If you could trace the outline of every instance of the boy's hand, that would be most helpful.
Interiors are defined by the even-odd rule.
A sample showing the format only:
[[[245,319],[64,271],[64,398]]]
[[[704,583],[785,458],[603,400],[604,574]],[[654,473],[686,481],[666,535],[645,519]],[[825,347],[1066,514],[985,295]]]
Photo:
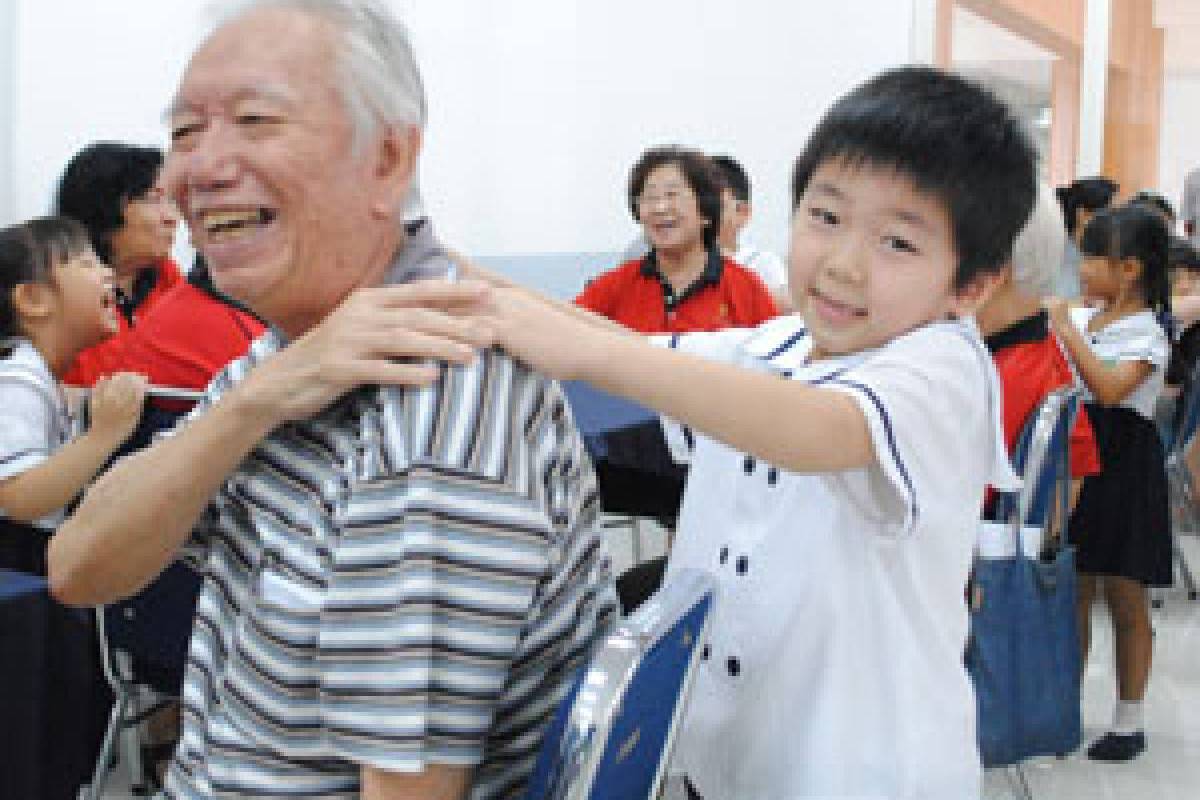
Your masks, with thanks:
[[[90,431],[109,440],[114,448],[127,440],[136,428],[140,419],[148,382],[144,376],[131,373],[120,373],[99,380],[92,390],[89,403]]]
[[[534,293],[520,288],[494,288],[489,292],[484,321],[495,337],[495,343],[515,357],[550,377],[561,380],[577,379],[587,372],[588,359],[603,358],[604,339],[610,332],[584,321]]]

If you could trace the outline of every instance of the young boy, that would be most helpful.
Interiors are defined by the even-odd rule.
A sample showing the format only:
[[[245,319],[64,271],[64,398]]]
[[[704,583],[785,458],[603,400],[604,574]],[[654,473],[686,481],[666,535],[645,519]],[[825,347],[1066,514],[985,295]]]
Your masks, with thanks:
[[[772,798],[910,798],[914,800],[963,800],[979,794],[980,769],[975,736],[975,699],[962,660],[968,625],[964,591],[984,487],[1014,485],[1002,438],[996,373],[969,315],[988,292],[1033,204],[1034,154],[1016,119],[989,93],[959,77],[928,68],[910,67],[886,72],[840,99],[820,123],[796,163],[789,283],[799,316],[770,321],[755,329],[675,336],[664,349],[517,290],[495,289],[489,321],[503,347],[554,375],[585,380],[658,409],[698,433],[669,572],[685,568],[705,569],[720,585],[720,599],[676,749],[674,771],[685,773],[691,794],[709,800]]]

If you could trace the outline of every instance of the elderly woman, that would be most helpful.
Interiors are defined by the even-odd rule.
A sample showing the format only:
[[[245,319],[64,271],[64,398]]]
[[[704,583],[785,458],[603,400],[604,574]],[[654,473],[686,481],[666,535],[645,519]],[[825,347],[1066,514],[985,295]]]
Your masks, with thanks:
[[[78,219],[86,228],[96,253],[114,269],[119,296],[120,332],[111,339],[83,352],[64,380],[71,385],[91,386],[96,380],[117,371],[136,371],[146,375],[154,384],[192,389],[204,388],[215,372],[245,351],[252,340],[264,329],[259,321],[206,288],[189,283],[169,256],[179,218],[158,182],[164,158],[158,149],[113,142],[91,143],[73,157],[65,169],[57,191],[56,204],[58,213]]]
[[[1043,309],[1043,298],[1052,294],[1062,266],[1064,246],[1067,234],[1054,192],[1049,186],[1042,184],[1031,216],[1015,241],[1010,264],[1000,276],[998,286],[977,313],[977,322],[995,361],[1003,391],[1003,420],[1006,442],[1011,452],[1022,427],[1033,410],[1050,391],[1073,384],[1074,378],[1063,351],[1050,329],[1047,312]],[[1071,475],[1076,480],[1100,470],[1098,453],[1093,433],[1085,412],[1081,409],[1071,436]]]
[[[752,326],[779,314],[768,289],[758,276],[721,254],[718,238],[720,230],[722,177],[708,157],[695,150],[672,146],[646,150],[632,169],[628,192],[629,210],[642,227],[651,251],[643,258],[633,258],[590,282],[576,299],[576,304],[643,333],[685,332]]]

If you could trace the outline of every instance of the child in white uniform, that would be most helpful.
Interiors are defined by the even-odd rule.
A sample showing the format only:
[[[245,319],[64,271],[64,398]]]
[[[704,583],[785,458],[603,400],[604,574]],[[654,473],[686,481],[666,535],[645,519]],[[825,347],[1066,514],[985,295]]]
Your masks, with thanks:
[[[1090,759],[1113,762],[1130,761],[1146,748],[1142,703],[1149,676],[1153,642],[1146,586],[1169,586],[1174,576],[1164,452],[1153,418],[1156,400],[1163,388],[1171,344],[1156,315],[1169,310],[1170,286],[1168,271],[1169,234],[1159,215],[1147,208],[1132,205],[1099,212],[1086,226],[1080,244],[1084,257],[1080,273],[1086,295],[1100,300],[1105,309],[1079,308],[1069,312],[1063,303],[1053,304],[1050,317],[1055,331],[1066,348],[1086,393],[1087,409],[1101,454],[1102,472],[1086,477],[1068,530],[1077,549],[1079,628],[1084,659],[1088,652],[1092,603],[1101,584],[1112,616],[1117,657],[1118,700],[1111,729],[1087,749]]]
[[[58,217],[36,219],[0,230],[0,518],[29,523],[51,532],[61,520],[65,508],[134,430],[141,412],[145,381],[140,376],[125,374],[100,382],[91,394],[89,430],[72,441],[72,424],[58,377],[65,373],[80,351],[107,338],[118,329],[112,271],[97,260],[84,229],[72,220]]]
[[[675,349],[659,348],[517,289],[494,289],[488,321],[503,346],[555,376],[583,379],[658,409],[698,433],[670,568],[699,567],[717,578],[721,591],[711,633],[679,737],[674,769],[686,775],[693,794],[707,799],[864,798],[963,800],[979,796],[980,778],[972,689],[962,661],[968,623],[964,592],[985,485],[1011,486],[1014,480],[1001,436],[996,372],[969,315],[989,290],[1033,204],[1035,156],[1016,119],[986,91],[958,76],[915,66],[884,73],[837,101],[810,138],[794,172],[790,286],[799,315],[740,330],[676,337]]]

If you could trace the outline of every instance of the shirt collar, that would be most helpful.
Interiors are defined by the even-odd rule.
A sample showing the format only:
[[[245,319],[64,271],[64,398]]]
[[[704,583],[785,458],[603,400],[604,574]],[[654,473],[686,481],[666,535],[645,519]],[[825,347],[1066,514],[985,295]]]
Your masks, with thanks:
[[[1040,311],[986,337],[984,341],[989,351],[994,354],[1004,349],[1022,344],[1038,342],[1045,340],[1049,334],[1048,315],[1046,311]]]
[[[664,303],[669,311],[680,305],[687,299],[707,287],[720,285],[724,264],[718,248],[714,247],[707,250],[705,267],[698,278],[680,292],[676,290],[658,266],[656,251],[652,249],[643,259],[640,268],[640,275],[657,280],[664,294]]]

